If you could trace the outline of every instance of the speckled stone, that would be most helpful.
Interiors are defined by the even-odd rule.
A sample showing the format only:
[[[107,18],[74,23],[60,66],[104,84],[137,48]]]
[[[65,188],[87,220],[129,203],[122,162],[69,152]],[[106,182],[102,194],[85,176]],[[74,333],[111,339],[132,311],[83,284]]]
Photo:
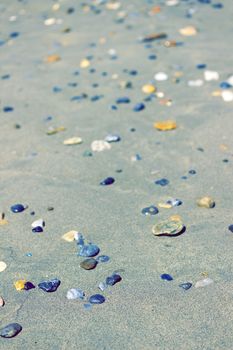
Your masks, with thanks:
[[[90,259],[87,259],[83,261],[80,263],[80,267],[81,267],[86,270],[90,270],[94,269],[97,265],[98,262],[93,258],[88,258]]]
[[[12,323],[0,329],[0,336],[4,338],[10,338],[14,337],[19,334],[22,330],[22,326],[20,324],[16,323]]]
[[[172,236],[177,235],[183,231],[184,230],[184,226],[182,222],[179,220],[180,221],[174,220],[167,220],[157,224],[152,227],[152,233],[157,236],[163,235]]]
[[[159,210],[156,208],[158,207],[156,207],[152,205],[153,206],[146,207],[141,210],[141,212],[142,214],[147,216],[148,215],[155,215],[159,213]]]

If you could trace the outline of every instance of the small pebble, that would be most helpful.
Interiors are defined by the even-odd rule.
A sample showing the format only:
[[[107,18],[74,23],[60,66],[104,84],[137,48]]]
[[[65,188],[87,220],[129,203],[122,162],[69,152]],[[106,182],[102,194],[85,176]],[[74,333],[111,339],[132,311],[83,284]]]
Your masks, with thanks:
[[[172,200],[168,200],[167,203],[168,204],[169,204],[173,207],[179,206],[182,205],[182,201],[178,199],[170,199]]]
[[[154,127],[158,130],[161,131],[165,131],[172,130],[177,128],[177,125],[175,121],[169,120],[165,120],[167,121],[161,121],[154,123]]]
[[[0,272],[2,272],[6,269],[7,265],[4,261],[0,261]]]
[[[205,197],[203,197],[197,200],[197,204],[199,207],[210,208],[214,208],[215,206],[215,201],[213,200],[214,199],[208,196]]]
[[[156,207],[152,205],[153,206],[146,207],[141,210],[141,213],[144,215],[155,215],[159,213],[159,210],[156,208],[158,207]]]
[[[26,280],[16,280],[18,281],[14,282],[14,285],[17,291],[19,291],[23,290],[26,282]]]
[[[215,71],[211,71],[207,70],[204,73],[204,79],[207,81],[218,80],[219,78],[219,73]]]
[[[105,255],[101,255],[96,258],[97,262],[104,263],[109,261],[110,260],[109,256]]]
[[[229,232],[230,230],[233,234],[233,224],[232,224],[228,226]]]
[[[85,296],[85,293],[80,289],[73,288],[69,290],[68,289],[66,296],[68,300],[73,300],[78,299],[83,300]]]
[[[99,152],[106,150],[112,149],[111,148],[111,146],[109,142],[102,140],[96,140],[91,143],[91,147],[92,151]]]
[[[92,304],[101,304],[105,302],[105,298],[104,296],[99,294],[94,294],[96,295],[92,295],[89,299],[89,302]]]
[[[24,286],[24,290],[30,290],[36,288],[34,284],[31,282],[29,281],[25,283]]]
[[[116,101],[117,104],[126,104],[130,103],[130,99],[127,97],[120,97],[122,98],[118,98]]]
[[[80,249],[79,253],[78,254],[79,256],[88,257],[92,257],[96,256],[99,252],[100,250],[98,246],[94,244],[90,243],[89,244],[81,246]]]
[[[115,142],[119,142],[121,139],[119,135],[111,134],[110,134],[105,137],[105,141],[109,143]]]
[[[79,231],[72,230],[67,232],[61,237],[61,238],[66,241],[69,242],[73,242],[75,240],[75,236],[78,232]]]
[[[22,326],[20,324],[16,323],[12,323],[0,329],[0,336],[4,338],[10,338],[14,337],[19,334],[22,330]]]
[[[106,278],[106,284],[112,286],[121,281],[122,279],[120,275],[118,274],[114,274],[111,276]]]
[[[107,178],[100,182],[100,185],[105,186],[113,184],[115,181],[115,179],[111,177],[107,177]]]
[[[21,212],[25,210],[25,206],[24,206],[21,204],[16,204],[12,206],[11,207],[11,211],[15,213],[17,213]]]
[[[168,180],[164,178],[157,180],[155,182],[156,185],[159,185],[163,187],[169,184],[169,180]]]
[[[97,265],[98,263],[94,258],[91,258],[87,259],[83,261],[80,263],[80,267],[81,267],[86,270],[90,270],[94,269]]]
[[[166,236],[175,236],[182,232],[184,230],[184,226],[181,220],[175,220],[175,218],[164,221],[163,221],[157,224],[152,227],[152,233],[157,236],[165,235]]]
[[[233,101],[233,92],[228,90],[225,90],[221,92],[221,95],[223,99],[225,102],[229,102]]]
[[[5,301],[4,301],[3,297],[0,296],[0,307],[3,307],[5,305]]]
[[[184,289],[185,290],[187,290],[191,288],[192,287],[192,283],[188,282],[184,282],[186,283],[182,283],[178,286]]]
[[[204,278],[204,279],[197,281],[195,285],[195,288],[200,288],[205,287],[213,283],[214,281],[210,278]]]
[[[74,137],[67,139],[63,141],[63,144],[66,145],[75,145],[80,144],[82,143],[82,139],[79,137]]]
[[[103,291],[108,287],[106,283],[105,282],[101,282],[100,284],[99,282],[98,288],[102,291]]]
[[[168,75],[166,73],[162,72],[159,72],[155,74],[154,79],[158,81],[164,81],[168,79]]]
[[[133,111],[137,112],[141,111],[145,109],[145,105],[143,103],[139,103],[135,105],[133,109]]]
[[[168,281],[172,281],[173,279],[173,277],[171,275],[167,274],[163,274],[159,277],[161,277],[161,279]]]
[[[186,26],[188,27],[181,28],[179,31],[181,35],[186,36],[193,36],[197,34],[197,31],[195,27],[191,26]]]
[[[61,282],[59,281],[61,280],[59,280],[55,278],[55,279],[40,282],[38,285],[39,288],[46,292],[55,292],[59,286]]]

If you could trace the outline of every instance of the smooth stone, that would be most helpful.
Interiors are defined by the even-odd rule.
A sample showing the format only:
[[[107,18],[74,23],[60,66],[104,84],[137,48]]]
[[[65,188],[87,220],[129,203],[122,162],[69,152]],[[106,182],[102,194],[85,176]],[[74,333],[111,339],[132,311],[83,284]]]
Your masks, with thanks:
[[[87,259],[83,261],[80,263],[80,267],[81,267],[86,270],[91,270],[95,268],[98,263],[94,258],[89,258],[91,259]]]
[[[169,184],[169,180],[168,180],[164,178],[161,179],[156,181],[155,180],[155,184],[162,186],[162,187],[168,185]]]
[[[4,261],[0,261],[0,272],[2,272],[6,269],[7,265]]]
[[[205,197],[203,197],[197,200],[197,204],[199,207],[210,208],[214,208],[215,206],[215,201],[213,200],[214,199],[208,196]]]
[[[99,256],[96,258],[97,262],[102,262],[100,263],[107,262],[110,260],[109,256],[105,255],[100,255],[102,256]]]
[[[115,181],[115,179],[111,177],[107,177],[107,178],[100,182],[100,185],[104,186],[113,184]]]
[[[5,301],[4,301],[3,297],[0,296],[0,307],[3,307],[5,305]]]
[[[92,295],[89,299],[89,302],[92,304],[101,304],[105,302],[105,298],[104,296],[99,294],[94,294],[96,295]]]
[[[40,226],[38,226],[34,228],[33,227],[32,232],[36,233],[41,232],[43,232],[43,228]]]
[[[38,285],[39,288],[46,292],[55,292],[59,286],[61,282],[59,281],[61,280],[59,280],[55,278],[56,279],[54,279],[47,281],[43,281],[40,283]]]
[[[204,73],[204,79],[207,81],[218,80],[219,78],[219,73],[215,71],[211,71],[207,70]]]
[[[229,232],[230,230],[233,234],[233,224],[229,225],[228,230],[229,228]]]
[[[186,26],[188,27],[181,28],[179,31],[181,35],[186,36],[193,36],[197,34],[197,31],[195,27],[191,26]]]
[[[34,221],[31,225],[32,228],[41,227],[43,228],[45,225],[45,223],[43,219],[41,218],[39,219]]]
[[[10,338],[14,337],[22,331],[22,326],[20,324],[16,323],[12,323],[0,329],[0,336],[4,338]]]
[[[75,236],[78,232],[74,230],[73,230],[66,232],[61,238],[66,241],[69,242],[73,242],[75,240]]]
[[[63,144],[66,145],[75,145],[80,144],[82,143],[82,139],[79,137],[74,137],[67,139],[63,141]]]
[[[187,290],[191,288],[192,287],[192,283],[188,282],[184,282],[186,283],[182,283],[178,286],[184,289],[185,290]]]
[[[158,81],[164,81],[168,79],[168,75],[166,73],[162,72],[159,72],[155,74],[154,79]]]
[[[112,149],[111,148],[111,146],[109,142],[102,140],[96,140],[91,143],[91,147],[92,151],[99,152],[106,150]]]
[[[92,257],[96,256],[99,252],[100,250],[98,246],[94,244],[90,243],[89,244],[81,246],[80,249],[79,253],[78,254],[79,256],[88,257]]]
[[[152,233],[157,236],[163,235],[172,236],[179,235],[177,234],[181,233],[184,228],[184,227],[183,223],[179,220],[167,220],[157,224],[152,227]]]
[[[114,274],[111,276],[106,278],[106,284],[112,286],[121,281],[122,279],[120,275],[118,274]]]
[[[126,104],[130,103],[130,99],[127,97],[120,97],[122,98],[118,98],[116,101],[117,104]]]
[[[195,80],[189,80],[188,82],[188,86],[191,87],[199,87],[203,86],[204,82],[203,80],[199,79]]]
[[[36,288],[34,284],[31,282],[29,281],[24,284],[24,289],[27,290],[35,289]]]
[[[161,279],[168,281],[172,281],[173,279],[173,277],[171,275],[167,274],[163,274],[159,277],[161,277]]]
[[[18,281],[14,282],[14,285],[17,291],[19,291],[23,290],[26,282],[26,280],[16,280]]]
[[[212,279],[208,278],[204,278],[204,279],[197,281],[195,285],[195,288],[200,288],[205,287],[213,283],[214,281]]]
[[[159,213],[159,210],[156,208],[158,207],[156,207],[152,205],[153,206],[146,207],[141,210],[141,213],[144,215],[155,215]]]
[[[11,211],[15,213],[17,213],[21,212],[25,210],[25,207],[21,204],[16,204],[12,206],[11,207]]]
[[[119,142],[121,139],[119,135],[114,134],[110,134],[105,137],[105,141],[109,143],[115,142]]]
[[[100,282],[98,286],[98,288],[102,291],[103,291],[108,287],[106,283],[104,282]]]
[[[81,289],[73,288],[69,290],[68,289],[66,296],[68,300],[73,300],[78,299],[83,300],[85,296],[85,294]]]
[[[133,109],[133,111],[137,112],[141,111],[145,109],[145,104],[141,103],[139,103],[135,105]]]
[[[225,102],[229,102],[233,101],[233,92],[231,91],[225,90],[223,91],[222,91],[221,95],[223,99]]]

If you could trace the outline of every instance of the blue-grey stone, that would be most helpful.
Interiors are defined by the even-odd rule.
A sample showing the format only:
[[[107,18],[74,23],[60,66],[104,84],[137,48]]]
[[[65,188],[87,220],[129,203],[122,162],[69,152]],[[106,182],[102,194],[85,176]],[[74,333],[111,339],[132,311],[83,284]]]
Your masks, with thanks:
[[[87,257],[91,257],[96,256],[99,252],[100,250],[98,246],[94,244],[90,243],[89,244],[81,246],[80,249],[80,250],[78,254],[80,256]]]
[[[104,296],[99,294],[94,294],[96,295],[92,295],[89,299],[89,302],[92,304],[101,304],[105,302],[105,298]]]
[[[15,213],[17,213],[21,212],[25,210],[25,207],[21,204],[16,204],[12,206],[11,207],[11,211]]]
[[[151,206],[143,208],[141,211],[142,214],[145,215],[155,215],[159,213],[159,211],[156,206],[151,205]]]
[[[14,337],[21,332],[22,328],[22,326],[20,324],[16,323],[12,323],[0,329],[0,336],[4,338],[10,338]]]
[[[105,255],[100,255],[102,256],[99,256],[95,259],[99,262],[108,262],[110,260],[109,256]]]
[[[61,282],[59,281],[61,280],[59,280],[55,278],[56,279],[54,279],[47,281],[43,281],[40,283],[38,285],[39,288],[46,292],[55,292],[59,286]]]
[[[113,286],[114,285],[122,280],[121,276],[118,274],[114,274],[111,276],[106,278],[106,284],[109,285]]]
[[[192,283],[188,282],[184,282],[186,283],[182,283],[178,286],[184,289],[185,290],[187,290],[191,288],[192,287]]]
[[[115,179],[111,177],[107,177],[107,178],[100,182],[100,185],[105,186],[113,184],[115,181]]]
[[[105,141],[109,142],[110,143],[115,142],[119,142],[121,139],[119,135],[114,134],[110,134],[105,137]]]

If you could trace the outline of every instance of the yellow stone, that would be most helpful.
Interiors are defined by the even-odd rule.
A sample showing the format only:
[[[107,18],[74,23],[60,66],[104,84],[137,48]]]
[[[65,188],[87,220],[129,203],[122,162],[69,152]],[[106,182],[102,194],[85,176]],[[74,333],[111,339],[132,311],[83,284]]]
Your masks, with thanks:
[[[157,130],[164,131],[175,129],[176,129],[177,125],[175,121],[169,120],[165,120],[167,121],[161,121],[154,123],[154,126]]]
[[[23,290],[26,282],[26,280],[16,280],[18,281],[14,282],[14,285],[17,291]]]
[[[47,56],[46,61],[47,63],[51,63],[60,61],[61,59],[61,57],[59,55],[55,54],[53,55],[51,55]]]
[[[197,200],[197,204],[199,207],[210,208],[214,208],[215,206],[215,201],[213,200],[214,199],[208,196],[204,196],[206,197],[203,197]]]
[[[51,128],[53,129],[47,131],[46,134],[48,135],[52,135],[57,133],[61,131],[65,131],[67,129],[63,126],[55,128]]]
[[[156,89],[153,85],[149,84],[147,84],[142,87],[142,91],[147,94],[150,94],[156,91]]]
[[[216,97],[220,97],[222,93],[222,91],[220,90],[216,90],[212,92],[212,96]]]
[[[157,205],[161,208],[169,209],[173,207],[172,206],[171,204],[164,203],[160,203]]]
[[[175,221],[182,221],[182,219],[180,215],[173,215],[168,219]]]
[[[186,26],[188,27],[181,28],[179,31],[181,35],[186,36],[193,36],[197,34],[197,31],[195,27],[191,26]]]
[[[72,230],[64,234],[61,238],[66,241],[69,242],[73,242],[75,240],[75,236],[78,232],[79,231]]]
[[[86,68],[90,66],[90,61],[86,59],[83,59],[80,63],[80,68]]]
[[[9,224],[8,223],[8,222],[5,218],[5,214],[4,213],[0,213],[0,226],[3,225]]]
[[[82,139],[79,137],[74,137],[67,139],[63,141],[63,144],[66,145],[73,145],[80,144],[82,143]]]

